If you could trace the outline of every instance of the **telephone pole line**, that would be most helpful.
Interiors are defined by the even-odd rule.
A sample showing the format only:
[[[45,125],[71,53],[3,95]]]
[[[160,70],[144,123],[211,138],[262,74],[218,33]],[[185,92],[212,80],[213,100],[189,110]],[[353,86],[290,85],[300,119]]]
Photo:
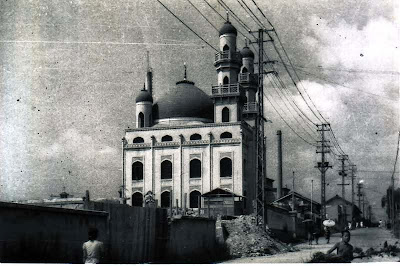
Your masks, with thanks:
[[[256,179],[256,202],[255,206],[256,220],[256,225],[263,225],[263,229],[265,230],[266,221],[265,196],[265,181],[266,177],[265,154],[264,118],[264,106],[263,102],[264,96],[263,86],[264,82],[264,74],[268,74],[271,72],[264,72],[264,64],[269,62],[264,62],[264,42],[273,41],[272,39],[264,41],[264,34],[269,30],[261,29],[257,31],[249,33],[258,33],[258,38],[256,42],[249,42],[258,44],[258,92],[257,96],[258,98],[258,114],[256,119],[256,123],[255,127],[256,131],[256,170],[257,174]]]
[[[361,199],[362,195],[361,191],[362,187],[362,183],[358,183],[357,185],[358,193],[357,192],[358,200],[358,206],[360,210],[362,209],[361,206]]]
[[[329,141],[325,139],[325,132],[330,130],[330,124],[321,124],[316,126],[318,127],[317,131],[321,133],[321,139],[318,143],[316,153],[321,153],[321,162],[317,162],[317,166],[314,166],[319,169],[321,173],[321,207],[322,205],[321,212],[321,216],[323,220],[326,218],[326,205],[325,200],[326,194],[325,190],[326,186],[325,174],[328,169],[333,167],[326,161],[325,154],[330,152],[329,148],[330,146],[328,145]]]
[[[347,185],[351,185],[348,183],[343,183],[345,182],[345,178],[347,175],[347,171],[345,163],[346,160],[348,160],[348,155],[339,155],[341,163],[341,168],[342,168],[339,172],[339,174],[342,178],[342,182],[339,184],[336,185],[342,186],[342,198],[345,199],[345,186]]]
[[[351,196],[352,208],[351,212],[352,210],[352,217],[353,219],[353,215],[354,203],[355,205],[354,200],[354,180],[356,176],[355,175],[355,174],[357,170],[356,165],[350,165],[351,171]]]

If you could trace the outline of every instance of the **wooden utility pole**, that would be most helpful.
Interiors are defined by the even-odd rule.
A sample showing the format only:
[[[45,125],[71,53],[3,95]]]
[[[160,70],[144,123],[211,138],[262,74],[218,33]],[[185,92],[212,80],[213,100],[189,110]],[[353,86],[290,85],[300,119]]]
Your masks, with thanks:
[[[351,198],[352,206],[354,206],[354,180],[356,176],[355,175],[356,169],[357,171],[356,165],[350,165],[351,171]]]
[[[310,203],[311,207],[310,210],[311,208],[311,218],[314,222],[313,217],[313,205],[312,207],[313,203],[313,180],[311,180],[311,205]]]
[[[330,146],[326,143],[330,143],[325,138],[325,132],[330,130],[330,124],[320,124],[322,125],[317,125],[318,129],[317,130],[321,135],[321,139],[322,140],[318,141],[317,149],[316,153],[321,153],[321,162],[317,162],[316,168],[320,169],[321,175],[321,214],[322,220],[326,219],[326,205],[325,200],[326,194],[325,189],[326,185],[325,174],[328,169],[333,167],[326,161],[325,154],[330,152],[329,148]]]
[[[295,211],[295,173],[293,170],[293,174],[292,187],[292,205],[293,203],[292,211]]]
[[[339,184],[336,185],[342,186],[342,198],[345,199],[345,187],[346,185],[350,185],[349,183],[345,183],[345,178],[347,175],[347,171],[345,163],[346,160],[348,160],[348,155],[339,155],[341,163],[341,170],[339,172],[340,177],[341,175],[342,182]]]
[[[391,227],[394,232],[394,225],[397,213],[395,207],[394,194],[395,196],[394,179],[394,175],[396,171],[396,166],[398,158],[399,153],[400,139],[400,130],[398,133],[398,139],[396,155],[393,172],[391,178],[391,198],[390,205],[391,223]]]
[[[358,198],[358,206],[360,210],[362,209],[361,206],[361,199],[362,195],[361,192],[362,184],[360,183],[357,184],[358,192],[357,194]]]

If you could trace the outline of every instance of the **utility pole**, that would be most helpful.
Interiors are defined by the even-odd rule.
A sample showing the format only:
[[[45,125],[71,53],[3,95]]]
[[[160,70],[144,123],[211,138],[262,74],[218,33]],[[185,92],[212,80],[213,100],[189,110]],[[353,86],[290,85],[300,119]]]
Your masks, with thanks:
[[[311,180],[311,205],[310,203],[311,207],[310,210],[311,208],[311,217],[312,221],[314,221],[313,218],[313,207],[312,209],[313,205],[312,207],[313,201],[313,180]]]
[[[358,206],[361,211],[361,199],[362,195],[361,192],[362,184],[360,183],[357,184],[358,192],[357,194],[358,198]]]
[[[318,129],[317,130],[321,135],[321,139],[322,140],[318,141],[317,149],[316,153],[321,153],[321,162],[317,162],[317,166],[315,167],[320,170],[321,174],[321,207],[322,205],[321,212],[321,216],[323,220],[326,219],[326,207],[325,198],[326,194],[325,189],[326,185],[325,174],[328,169],[333,167],[328,163],[330,162],[325,161],[325,154],[330,152],[329,149],[330,146],[328,145],[329,141],[325,140],[325,132],[330,130],[330,124],[320,124],[322,125],[317,125]]]
[[[354,180],[356,176],[355,175],[356,169],[357,171],[356,165],[350,165],[351,171],[351,198],[352,206],[354,206]]]
[[[362,196],[362,205],[363,219],[365,219],[365,207],[364,209],[365,205],[365,193],[363,193]]]
[[[351,221],[353,224],[354,206],[355,205],[354,198],[354,185],[355,175],[356,169],[357,171],[356,165],[350,165],[351,171],[351,204],[352,202],[351,216],[352,220]]]
[[[345,185],[351,185],[347,183],[343,183],[345,182],[345,178],[347,175],[347,171],[345,163],[346,160],[348,160],[348,155],[339,155],[341,163],[341,171],[340,169],[339,174],[342,178],[342,182],[339,184],[336,185],[342,186],[342,197],[345,201]]]
[[[292,211],[295,211],[295,193],[294,195],[295,191],[295,173],[293,170],[293,174],[292,187],[292,205],[293,203]]]
[[[264,74],[274,73],[274,71],[268,72],[264,72],[264,64],[269,62],[265,62],[263,57],[264,55],[264,42],[269,42],[274,40],[270,39],[264,41],[264,34],[270,30],[258,29],[258,31],[250,31],[249,33],[258,33],[258,38],[256,42],[249,42],[252,43],[258,43],[258,90],[257,94],[258,98],[258,115],[257,115],[255,128],[256,132],[256,170],[257,174],[256,179],[256,202],[255,206],[256,218],[256,225],[262,225],[264,230],[266,229],[266,221],[265,196],[265,181],[266,177],[265,160],[265,153],[264,120],[265,122],[264,113],[264,93],[263,89],[264,79]]]

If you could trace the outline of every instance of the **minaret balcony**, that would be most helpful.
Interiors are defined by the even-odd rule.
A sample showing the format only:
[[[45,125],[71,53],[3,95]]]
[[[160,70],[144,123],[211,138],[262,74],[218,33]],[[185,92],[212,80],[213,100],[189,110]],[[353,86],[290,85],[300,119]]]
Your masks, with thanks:
[[[247,102],[249,103],[245,103],[243,107],[243,113],[248,113],[246,114],[253,113],[258,113],[258,103],[256,102]]]
[[[244,83],[257,84],[258,82],[258,76],[257,74],[247,73],[240,73],[239,76],[239,81],[240,83]]]
[[[214,65],[216,65],[220,63],[231,62],[241,63],[241,56],[240,52],[222,51],[215,54],[215,60]]]
[[[240,96],[241,94],[241,87],[239,83],[235,83],[237,84],[228,84],[212,86],[212,96],[214,97],[233,96]]]

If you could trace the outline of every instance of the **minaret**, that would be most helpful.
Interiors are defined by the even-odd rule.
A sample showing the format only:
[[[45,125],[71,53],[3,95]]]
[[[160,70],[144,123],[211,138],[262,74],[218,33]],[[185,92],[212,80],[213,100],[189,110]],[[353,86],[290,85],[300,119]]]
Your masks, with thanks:
[[[147,50],[147,66],[145,83],[143,88],[140,92],[136,99],[136,128],[150,127],[153,125],[152,110],[153,101],[152,94],[152,71],[150,67],[149,58],[149,53]]]
[[[146,78],[145,87],[146,89],[152,97],[152,70],[150,66],[149,53],[149,51],[147,51],[147,69]]]
[[[243,108],[243,117],[250,125],[254,126],[256,117],[258,113],[258,107],[256,99],[256,95],[258,84],[258,79],[256,74],[254,74],[254,54],[247,45],[247,38],[245,41],[245,47],[241,51],[242,61],[242,65],[241,70],[239,76],[239,82],[244,89],[246,95]]]
[[[214,65],[216,68],[218,80],[218,85],[212,87],[212,97],[214,101],[214,118],[216,123],[227,122],[236,122],[241,120],[242,106],[244,95],[238,82],[238,75],[241,67],[242,61],[240,53],[236,49],[237,30],[229,21],[229,17],[219,32],[220,43],[219,48],[220,52],[216,53]]]

